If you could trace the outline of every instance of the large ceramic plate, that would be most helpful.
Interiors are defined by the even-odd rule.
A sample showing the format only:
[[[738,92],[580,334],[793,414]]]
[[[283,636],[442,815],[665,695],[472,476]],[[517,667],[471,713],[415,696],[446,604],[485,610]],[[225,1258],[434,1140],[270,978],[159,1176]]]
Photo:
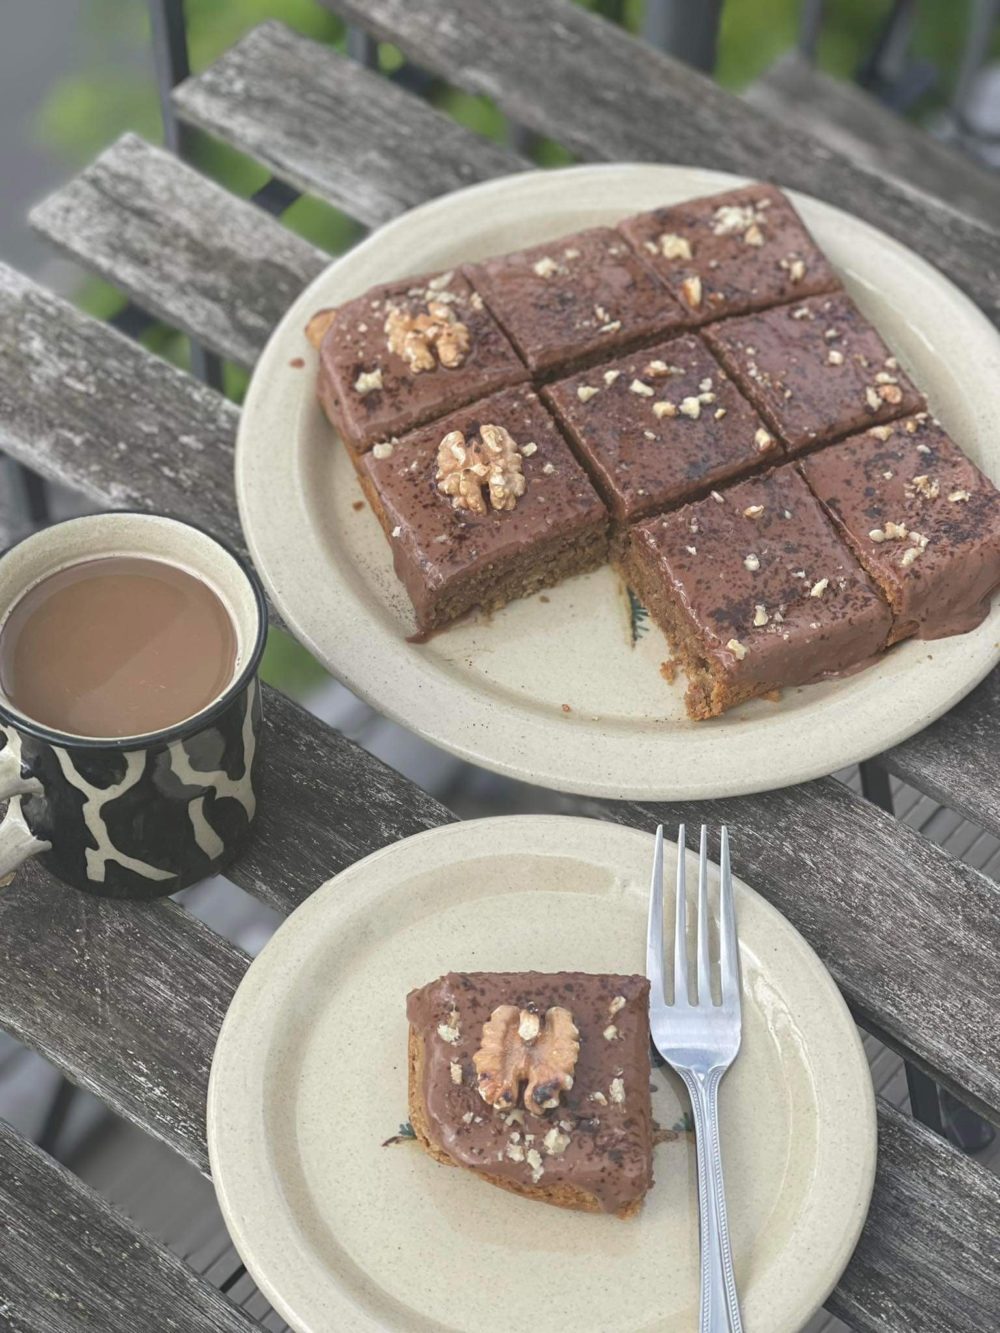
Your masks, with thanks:
[[[211,1076],[207,1122],[212,1173],[231,1235],[251,1274],[280,1313],[300,1333],[369,1331],[476,1333],[498,1327],[545,1333],[689,1333],[696,1325],[697,1219],[693,1144],[685,1131],[655,1148],[655,1186],[635,1220],[568,1212],[513,1196],[426,1157],[410,1140],[381,1146],[407,1118],[406,992],[451,969],[643,971],[646,905],[653,839],[646,834],[580,819],[518,817],[457,824],[408,839],[360,862],[325,885],[290,917],[247,972],[222,1027]],[[736,882],[745,1014],[742,1051],[721,1088],[722,1136],[736,1267],[748,1333],[794,1333],[824,1301],[851,1254],[867,1211],[875,1164],[875,1099],[856,1027],[829,975],[798,933],[752,889]],[[654,1072],[654,1115],[665,1128],[680,1123],[684,1108],[675,1076]],[[667,844],[667,875],[674,873],[676,848]]]
[[[240,513],[252,554],[278,609],[299,637],[333,673],[382,712],[472,762],[524,780],[569,791],[615,798],[705,798],[773,788],[818,776],[878,752],[920,729],[963,697],[999,659],[1000,607],[972,634],[936,642],[903,644],[874,668],[843,680],[786,691],[779,704],[756,701],[710,723],[691,723],[683,713],[683,677],[669,687],[658,672],[668,648],[656,627],[633,623],[618,578],[607,568],[449,630],[420,647],[405,642],[414,625],[407,599],[393,574],[388,543],[362,498],[355,472],[317,406],[314,389],[316,357],[301,331],[311,313],[388,279],[499,253],[639,210],[739,184],[737,177],[681,167],[613,165],[521,174],[467,189],[423,206],[383,228],[321,275],[293,305],[260,359],[246,403],[236,458]],[[796,194],[795,201],[863,309],[875,320],[954,437],[995,481],[1000,479],[1000,336],[956,288],[904,246],[836,208]]]

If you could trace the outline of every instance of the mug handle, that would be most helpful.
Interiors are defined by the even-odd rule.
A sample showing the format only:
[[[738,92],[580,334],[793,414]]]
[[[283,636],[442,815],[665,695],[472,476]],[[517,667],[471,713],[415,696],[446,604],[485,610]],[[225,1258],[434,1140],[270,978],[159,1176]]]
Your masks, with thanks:
[[[26,822],[21,807],[21,796],[25,794],[40,794],[44,788],[36,777],[23,777],[21,770],[20,746],[8,736],[7,743],[0,752],[0,800],[9,799],[8,809],[0,825],[0,886],[7,882],[12,873],[27,859],[51,848],[51,842],[38,839],[33,835]]]

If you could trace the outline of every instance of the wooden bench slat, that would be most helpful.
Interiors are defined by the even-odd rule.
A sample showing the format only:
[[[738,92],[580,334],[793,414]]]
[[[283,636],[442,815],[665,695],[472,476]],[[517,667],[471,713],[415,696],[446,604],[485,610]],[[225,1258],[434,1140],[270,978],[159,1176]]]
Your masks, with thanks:
[[[954,146],[935,139],[922,128],[901,117],[855,83],[831,77],[793,50],[780,57],[744,94],[753,105],[773,117],[810,133],[841,155],[874,171],[908,183],[993,228],[1000,217],[1000,179]]]
[[[253,1333],[263,1327],[159,1243],[141,1231],[99,1195],[0,1120],[0,1327],[11,1333],[80,1333],[87,1329],[105,1333]]]
[[[88,317],[12,269],[0,263],[0,449],[48,479],[68,485],[101,507],[162,510],[194,521],[242,547],[242,537],[233,501],[233,444],[239,411],[228,401],[112,329]]]
[[[470,183],[526,168],[531,164],[511,151],[474,134],[393,83],[273,20],[253,30],[205,71],[181,84],[174,92],[174,103],[182,119],[214,134],[268,166],[275,175],[335,205],[363,223],[376,225],[415,205]]]
[[[994,1000],[1000,992],[1000,888],[855,796],[832,778],[783,791],[686,807],[593,803],[601,817],[652,829],[656,822],[728,822],[733,828],[737,869],[794,922],[825,960],[865,1025],[927,1066],[942,1081],[993,1119],[1000,1118],[1000,1066]],[[227,435],[215,443],[226,454],[237,414],[211,393],[110,331],[21,280],[15,302],[2,301],[13,286],[0,270],[0,443],[13,436],[30,462],[35,436],[44,443],[74,437],[65,453],[71,484],[82,476],[95,499],[116,503],[123,457],[146,463],[144,417],[121,410],[116,396],[90,398],[75,386],[99,375],[88,368],[129,353],[135,382],[152,381],[168,403],[173,436],[192,436],[215,411]],[[230,877],[286,912],[333,872],[381,844],[448,818],[440,805],[276,695],[267,739],[272,755],[265,777],[259,837]],[[236,526],[228,461],[221,476],[209,457],[204,472],[189,475],[201,513],[224,515],[224,532]],[[155,467],[132,465],[143,479],[142,504],[185,510],[171,475],[174,438],[159,442]],[[69,384],[58,374],[26,404],[21,346],[28,339],[38,364],[72,367]],[[77,418],[82,397],[92,415],[89,432],[80,435]],[[58,354],[45,358],[48,317]],[[126,444],[125,455],[105,447],[109,436]]]
[[[955,809],[994,835],[1000,836],[1000,673],[999,667],[987,677],[981,685],[952,710],[923,731],[884,754],[881,759],[894,774],[943,803]]]
[[[490,96],[518,123],[553,137],[585,159],[666,161],[727,170],[801,190],[846,208],[909,245],[941,268],[994,319],[1000,318],[1000,233],[898,180],[855,164],[810,136],[759,111],[696,72],[568,0],[403,0],[322,0],[326,6],[349,21],[401,47],[413,61],[469,91]]]
[[[69,1076],[207,1171],[204,1108],[211,1057],[223,1014],[247,963],[246,958],[170,902],[135,905],[93,898],[60,887],[34,867],[0,895],[0,1023],[53,1059]],[[1000,1278],[988,1248],[1000,1228],[1000,1181],[880,1101],[881,1150],[871,1216],[855,1256],[831,1300],[831,1307],[847,1315],[855,1329],[895,1333],[934,1328],[935,1333],[982,1333],[982,1312],[997,1308]]]
[[[135,299],[143,308],[199,340],[206,347],[244,365],[252,365],[273,328],[294,298],[330,261],[330,257],[286,228],[259,207],[237,198],[164,150],[152,146],[133,134],[126,134],[69,182],[40,203],[31,213],[32,225],[65,252]]]

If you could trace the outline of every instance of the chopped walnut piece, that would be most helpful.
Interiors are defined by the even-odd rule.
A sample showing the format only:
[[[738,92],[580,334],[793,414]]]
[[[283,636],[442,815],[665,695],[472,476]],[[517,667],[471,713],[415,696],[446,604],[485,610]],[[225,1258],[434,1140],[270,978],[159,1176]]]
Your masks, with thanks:
[[[599,1091],[596,1091],[589,1094],[588,1100],[592,1101],[603,1106],[607,1104],[607,1098],[603,1092]]]
[[[844,362],[844,354],[837,349],[830,349],[827,356],[828,363],[835,366],[841,366]]]
[[[891,540],[903,540],[908,537],[909,531],[905,524],[897,524],[892,521],[887,521],[884,526],[884,531],[886,539]]]
[[[721,236],[740,232],[745,234],[750,227],[761,223],[765,220],[752,204],[741,205],[735,204],[722,204],[714,210],[711,228],[714,235]]]
[[[383,386],[382,373],[381,369],[377,367],[371,371],[362,371],[355,380],[353,387],[360,396],[364,396],[373,391],[381,390]]]
[[[659,238],[659,249],[664,258],[669,260],[682,259],[689,260],[693,257],[689,241],[683,236],[673,233],[664,233]]]
[[[562,1130],[557,1126],[553,1126],[544,1137],[542,1141],[545,1152],[550,1155],[559,1155],[563,1153],[570,1143],[570,1135]]]
[[[886,442],[891,438],[893,431],[893,427],[886,425],[879,425],[869,429],[868,434],[882,442]]]
[[[335,318],[337,311],[334,307],[319,309],[308,321],[304,331],[307,339],[313,347],[318,349]]]
[[[883,529],[875,528],[869,531],[868,535],[871,540],[877,543],[883,543],[886,539],[886,534]]]
[[[865,398],[867,406],[872,410],[878,410],[882,401],[878,393],[874,387],[868,386],[865,391]]]
[[[440,493],[451,497],[453,508],[463,508],[482,514],[488,512],[482,489],[486,485],[493,510],[512,511],[527,487],[523,473],[521,454],[515,441],[505,427],[491,424],[482,424],[477,437],[468,442],[461,431],[451,431],[441,440],[437,456],[438,468],[436,478]]]
[[[532,265],[533,270],[537,276],[547,278],[552,276],[560,271],[560,265],[549,256],[544,256]]]
[[[759,504],[747,506],[742,512],[744,517],[751,519],[759,518],[764,513],[764,506]]]
[[[757,223],[752,223],[743,234],[743,239],[745,244],[755,247],[763,246],[764,242],[764,235]]]
[[[741,660],[745,658],[747,653],[747,648],[738,639],[732,638],[725,645],[728,650],[732,652],[737,659]]]
[[[907,548],[904,552],[899,562],[900,566],[905,568],[909,566],[921,555],[923,547],[913,546]]]
[[[620,1075],[612,1079],[609,1090],[611,1102],[617,1104],[623,1104],[625,1100],[625,1092],[623,1079]]]
[[[605,1040],[610,1041],[615,1041],[619,1036],[617,1026],[613,1024],[610,1024],[604,1029],[602,1034]]]
[[[743,562],[746,569],[752,572],[757,572],[760,568],[760,561],[756,554],[750,553],[745,557]]]
[[[544,1168],[540,1154],[537,1149],[531,1147],[526,1154],[526,1161],[531,1171],[532,1183],[537,1184],[543,1174]]]
[[[754,439],[756,448],[760,452],[765,452],[773,448],[775,444],[774,438],[765,428],[761,427],[756,430]]]
[[[829,585],[829,578],[822,578],[814,583],[811,587],[809,593],[809,597],[821,597]]]
[[[577,389],[577,397],[580,402],[585,403],[598,394],[599,388],[595,386],[585,385],[580,385]]]
[[[925,473],[912,478],[912,486],[915,492],[927,499],[936,499],[940,492],[940,482],[935,478],[931,478]]]
[[[696,275],[684,279],[681,285],[681,294],[686,304],[693,310],[700,308],[702,301],[702,285],[700,277]]]
[[[578,1032],[569,1011],[558,1006],[548,1009],[543,1019],[531,1010],[520,1010],[514,1005],[497,1006],[484,1026],[480,1048],[473,1057],[480,1094],[488,1104],[500,1108],[516,1107],[522,1083],[526,1083],[523,1105],[535,1115],[557,1105],[561,1093],[573,1087],[573,1075],[579,1050]]]
[[[627,1001],[625,996],[619,995],[613,998],[609,1005],[609,1013],[613,1016],[626,1006]]]
[[[754,627],[760,627],[764,626],[768,623],[770,618],[765,606],[762,604],[756,604],[753,622]]]
[[[894,384],[881,384],[878,389],[878,395],[880,399],[893,405],[897,405],[902,401],[903,395],[902,390],[898,385]]]
[[[666,417],[676,417],[678,411],[677,407],[674,403],[667,400],[664,400],[653,403],[652,407],[653,413],[659,419]]]
[[[389,351],[406,361],[412,375],[432,370],[439,364],[446,369],[456,368],[463,363],[470,347],[470,337],[468,327],[457,319],[449,304],[441,299],[428,300],[426,313],[414,315],[398,307],[391,307],[384,325]]]
[[[679,409],[680,413],[692,419],[699,419],[701,411],[701,403],[698,397],[690,396],[684,398],[679,405]]]
[[[462,1067],[460,1063],[452,1060],[449,1065],[450,1076],[453,1084],[460,1085],[462,1082]]]
[[[460,1038],[460,1032],[456,1024],[450,1023],[442,1023],[437,1025],[437,1033],[442,1040],[449,1044],[456,1044]]]
[[[640,396],[654,396],[654,389],[637,378],[634,378],[629,387],[630,392],[634,393]]]
[[[390,441],[382,441],[375,444],[372,449],[373,457],[379,460],[383,460],[391,457],[394,451],[394,442]]]
[[[616,369],[611,369],[604,372],[603,376],[605,384],[608,386],[612,385],[622,372]]]
[[[949,502],[953,503],[967,501],[971,499],[971,493],[965,489],[959,489],[949,493],[947,498]]]

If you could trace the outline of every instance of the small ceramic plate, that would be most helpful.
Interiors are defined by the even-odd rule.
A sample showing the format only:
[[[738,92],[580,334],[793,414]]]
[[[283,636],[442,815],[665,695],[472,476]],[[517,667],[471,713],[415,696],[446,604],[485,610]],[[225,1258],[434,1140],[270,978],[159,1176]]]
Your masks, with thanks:
[[[229,1231],[248,1269],[273,1305],[298,1333],[364,1330],[475,1332],[494,1327],[560,1333],[569,1328],[615,1333],[689,1333],[696,1325],[698,1235],[693,1141],[682,1125],[685,1105],[674,1074],[654,1069],[654,1116],[676,1135],[655,1148],[655,1185],[634,1221],[564,1211],[505,1193],[464,1171],[437,1164],[407,1137],[386,1145],[407,1119],[406,992],[449,970],[642,971],[652,836],[590,820],[523,816],[455,824],[405,840],[354,865],[324,886],[290,917],[250,968],[231,1005],[216,1050],[209,1093],[208,1134],[213,1177]],[[721,1088],[722,1139],[736,1267],[747,1333],[794,1333],[825,1300],[854,1248],[868,1208],[877,1151],[873,1091],[858,1032],[832,979],[798,933],[752,889],[736,882],[745,1014],[742,1050]],[[672,884],[677,848],[666,845],[666,871]]]
[[[741,184],[738,177],[681,167],[609,165],[520,174],[460,191],[407,213],[329,267],[291,307],[257,365],[242,418],[237,451],[237,492],[247,542],[276,606],[294,632],[336,676],[383,713],[472,762],[526,781],[581,794],[634,799],[699,799],[770,789],[826,774],[896,744],[954,705],[999,661],[1000,599],[986,623],[970,634],[930,643],[905,642],[873,668],[844,679],[785,691],[780,703],[755,701],[711,722],[692,723],[684,714],[684,674],[668,686],[658,668],[670,652],[660,631],[632,608],[617,576],[607,568],[451,628],[420,647],[406,642],[415,625],[382,531],[363,499],[352,465],[315,401],[316,355],[302,333],[311,314],[397,276],[432,271],[618,219],[632,212]],[[792,196],[861,308],[872,317],[956,440],[995,481],[1000,481],[1000,335],[957,289],[912,252],[856,218],[806,196]]]

